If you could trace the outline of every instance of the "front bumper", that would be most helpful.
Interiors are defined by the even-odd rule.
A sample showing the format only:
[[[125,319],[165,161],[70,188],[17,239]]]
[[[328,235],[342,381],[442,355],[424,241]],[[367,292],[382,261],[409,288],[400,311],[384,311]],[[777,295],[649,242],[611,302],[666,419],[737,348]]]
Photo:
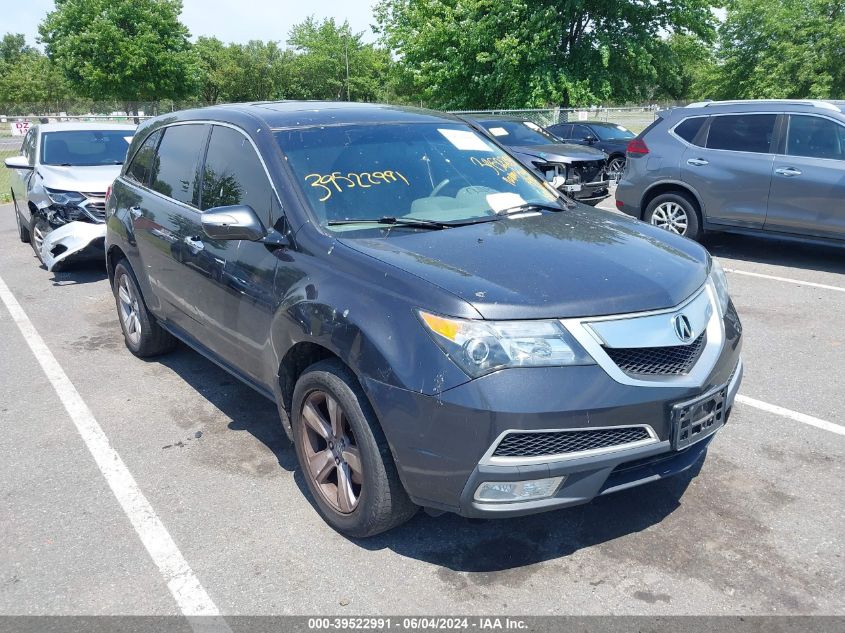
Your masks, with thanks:
[[[516,368],[497,371],[431,397],[364,377],[362,383],[382,425],[405,488],[417,505],[473,517],[498,517],[522,515],[584,503],[597,496],[654,481],[689,469],[703,457],[713,435],[703,434],[700,440],[683,447],[676,439],[673,407],[714,391],[724,394],[724,418],[726,422],[742,379],[741,328],[732,307],[724,319],[724,336],[710,371],[693,385],[689,380],[663,384],[626,384],[612,377],[603,367],[596,365],[567,367]],[[648,427],[651,441],[619,446],[597,452],[512,460],[488,459],[502,435],[515,431],[586,430],[637,426]],[[535,480],[560,476],[566,477],[553,496],[533,501],[480,502],[473,496],[482,482]]]
[[[49,271],[54,270],[59,265],[67,262],[94,259],[102,259],[106,229],[106,225],[78,221],[74,221],[63,225],[49,232],[44,238],[41,249],[42,260]]]

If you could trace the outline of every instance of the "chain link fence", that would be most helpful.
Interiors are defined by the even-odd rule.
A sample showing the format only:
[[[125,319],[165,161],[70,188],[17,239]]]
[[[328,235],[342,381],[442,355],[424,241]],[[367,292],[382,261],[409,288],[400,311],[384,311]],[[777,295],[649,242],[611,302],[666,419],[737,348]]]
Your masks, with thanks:
[[[633,107],[604,107],[579,109],[575,108],[523,109],[508,109],[461,111],[452,111],[453,114],[470,117],[477,117],[491,115],[504,115],[529,120],[543,127],[559,123],[599,121],[619,124],[637,134],[654,121],[661,107],[654,105]]]

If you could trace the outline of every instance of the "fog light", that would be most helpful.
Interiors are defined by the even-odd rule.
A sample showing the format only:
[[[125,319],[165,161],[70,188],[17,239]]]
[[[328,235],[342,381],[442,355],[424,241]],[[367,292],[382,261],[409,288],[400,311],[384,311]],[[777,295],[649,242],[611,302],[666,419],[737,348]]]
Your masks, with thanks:
[[[476,501],[487,502],[507,502],[524,501],[545,498],[553,496],[557,492],[565,477],[557,477],[532,480],[509,482],[483,482],[477,489],[474,496]]]

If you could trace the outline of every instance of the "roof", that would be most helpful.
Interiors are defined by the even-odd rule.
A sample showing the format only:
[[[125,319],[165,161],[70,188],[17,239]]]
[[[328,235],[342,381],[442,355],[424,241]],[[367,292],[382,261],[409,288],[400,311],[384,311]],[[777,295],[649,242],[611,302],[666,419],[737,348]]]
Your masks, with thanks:
[[[46,132],[69,131],[94,130],[116,130],[135,131],[136,124],[128,124],[89,122],[81,122],[75,121],[73,122],[64,122],[40,124],[38,126],[42,133]]]
[[[368,123],[418,123],[425,122],[434,123],[446,121],[454,122],[459,120],[455,117],[445,113],[403,106],[349,102],[309,101],[277,101],[218,105],[168,114],[157,117],[154,121],[201,120],[205,119],[244,124],[246,120],[258,120],[271,129],[320,125]]]
[[[842,106],[838,105],[834,102],[826,100],[802,99],[758,99],[754,100],[733,100],[717,101],[707,100],[688,104],[685,108],[706,108],[724,106],[752,106],[756,107],[763,106],[800,106],[813,107],[836,111],[842,111]]]
[[[466,118],[479,122],[486,121],[493,121],[497,120],[518,122],[529,121],[528,118],[512,115],[496,114],[492,114],[480,116],[475,114],[470,115],[465,115]]]

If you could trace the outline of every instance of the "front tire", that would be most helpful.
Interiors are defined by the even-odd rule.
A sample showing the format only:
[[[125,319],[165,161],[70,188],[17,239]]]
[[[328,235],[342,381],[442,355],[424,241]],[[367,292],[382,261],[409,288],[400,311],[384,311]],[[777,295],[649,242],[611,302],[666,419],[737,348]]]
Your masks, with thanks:
[[[320,514],[331,527],[347,536],[362,538],[382,533],[410,519],[418,509],[408,497],[401,482],[387,442],[375,415],[354,375],[338,360],[325,360],[308,367],[297,382],[293,393],[292,424],[296,453],[306,484]]]
[[[680,235],[696,240],[700,237],[700,225],[695,203],[687,194],[671,192],[658,195],[648,204],[644,216],[644,220],[655,226]]]
[[[30,243],[40,263],[45,266],[41,252],[44,239],[48,233],[53,230],[46,218],[40,213],[34,213],[31,218],[28,232],[31,237]]]
[[[126,346],[136,357],[145,358],[159,355],[173,350],[177,343],[176,339],[159,325],[144,303],[140,288],[127,260],[122,258],[115,267],[113,285],[113,293],[115,297],[118,315]]]
[[[626,158],[623,156],[618,156],[611,158],[608,162],[607,169],[608,177],[609,177],[618,182],[621,178],[626,164]]]

